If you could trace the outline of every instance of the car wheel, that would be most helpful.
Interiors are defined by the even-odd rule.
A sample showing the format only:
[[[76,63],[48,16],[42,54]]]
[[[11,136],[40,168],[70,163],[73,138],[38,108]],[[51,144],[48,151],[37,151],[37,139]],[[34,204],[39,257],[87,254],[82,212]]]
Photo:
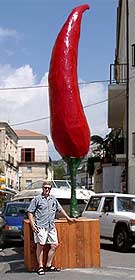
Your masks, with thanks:
[[[129,250],[130,246],[129,240],[128,233],[127,229],[123,226],[122,226],[120,227],[119,227],[115,230],[113,243],[116,250],[120,252],[127,252]]]

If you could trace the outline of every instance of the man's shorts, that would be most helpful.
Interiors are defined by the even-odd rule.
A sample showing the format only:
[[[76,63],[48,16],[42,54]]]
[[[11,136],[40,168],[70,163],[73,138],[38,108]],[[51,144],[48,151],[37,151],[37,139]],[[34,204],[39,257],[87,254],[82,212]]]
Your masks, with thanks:
[[[36,243],[40,243],[41,245],[50,244],[58,244],[58,240],[56,228],[51,229],[39,228],[38,227],[38,232],[34,232],[34,242]]]

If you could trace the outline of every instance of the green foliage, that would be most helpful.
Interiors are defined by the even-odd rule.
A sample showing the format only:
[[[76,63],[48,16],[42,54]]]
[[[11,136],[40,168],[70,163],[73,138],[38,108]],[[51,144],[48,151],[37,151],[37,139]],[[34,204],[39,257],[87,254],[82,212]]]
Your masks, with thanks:
[[[88,165],[87,163],[88,171],[89,175],[92,176],[94,172],[94,163],[96,162],[100,162],[101,164],[104,162],[105,158],[108,159],[108,162],[115,162],[115,156],[118,152],[118,154],[124,153],[124,139],[121,135],[121,130],[119,129],[117,130],[113,130],[109,133],[103,138],[101,136],[97,135],[93,135],[91,138],[91,142],[92,152],[93,156],[88,159]]]
[[[56,180],[60,180],[64,179],[65,171],[63,167],[58,166],[56,167],[55,165],[54,170],[54,179]]]
[[[91,144],[93,147],[92,151],[93,151],[94,156],[97,156],[101,158],[101,159],[105,157],[110,158],[112,161],[115,160],[115,155],[118,153],[124,153],[124,140],[122,136],[121,135],[121,130],[113,130],[103,138],[102,137],[97,135],[93,135],[91,138]]]
[[[88,158],[87,167],[87,169],[89,176],[93,176],[94,172],[94,167],[95,169],[94,164],[95,162],[99,162],[100,161],[100,157],[96,156]]]

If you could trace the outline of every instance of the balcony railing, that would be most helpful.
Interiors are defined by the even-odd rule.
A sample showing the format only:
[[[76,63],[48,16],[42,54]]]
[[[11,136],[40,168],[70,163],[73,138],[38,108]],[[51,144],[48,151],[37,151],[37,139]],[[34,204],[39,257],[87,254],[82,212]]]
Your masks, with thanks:
[[[110,84],[120,84],[127,83],[127,64],[125,63],[121,64],[110,64]]]

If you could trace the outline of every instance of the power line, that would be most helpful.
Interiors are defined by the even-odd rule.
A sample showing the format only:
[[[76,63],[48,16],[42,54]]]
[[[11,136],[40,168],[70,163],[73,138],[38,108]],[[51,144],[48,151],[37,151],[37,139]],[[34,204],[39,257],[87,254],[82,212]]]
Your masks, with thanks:
[[[36,122],[41,121],[46,119],[50,119],[50,116],[45,117],[39,118],[32,120],[23,122],[14,124],[9,125],[11,126],[16,126],[24,124]],[[87,105],[82,108],[85,108],[90,107],[98,104],[103,103],[108,101],[108,99],[105,99],[105,100],[91,104]]]
[[[41,121],[47,119],[51,118],[50,117],[49,115],[48,117],[44,117],[37,119],[32,120],[19,123],[9,125],[11,126],[15,126],[19,125],[24,124],[35,122]]]
[[[49,86],[47,85],[36,85],[34,86],[28,86],[16,87],[12,87],[0,88],[0,91],[13,90],[21,90],[28,89],[43,88],[49,88]],[[80,85],[84,85],[96,83],[107,83],[111,81],[109,80],[93,80],[95,81],[81,82],[77,83]]]
[[[19,125],[31,123],[41,121],[47,119],[51,118],[49,117],[51,116],[47,116],[45,117],[39,118],[32,120],[19,123],[14,124],[10,124],[10,126],[18,126]],[[109,99],[104,99],[104,100],[97,102],[87,105],[83,106],[83,108],[86,108],[101,104],[102,103],[109,101],[107,100]],[[120,98],[124,91],[123,90],[118,94],[117,98],[116,96],[111,98],[111,100],[114,99]]]
[[[94,103],[87,105],[83,106],[83,108],[85,108],[97,105],[108,101],[108,99],[104,99],[104,100]]]

